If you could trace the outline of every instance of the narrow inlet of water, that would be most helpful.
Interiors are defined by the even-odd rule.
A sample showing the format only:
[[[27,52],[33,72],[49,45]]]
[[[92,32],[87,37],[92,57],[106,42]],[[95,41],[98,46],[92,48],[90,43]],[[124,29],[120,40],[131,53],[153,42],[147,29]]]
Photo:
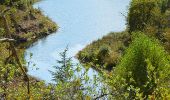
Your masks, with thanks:
[[[69,48],[68,55],[69,57],[73,57],[80,50],[93,41],[98,39],[105,35],[106,35],[110,32],[116,32],[125,30],[126,26],[126,22],[125,18],[122,14],[122,13],[126,15],[128,8],[128,7],[130,0],[44,0],[40,2],[35,4],[34,7],[39,8],[43,11],[43,13],[53,20],[55,22],[60,26],[59,31],[50,35],[45,38],[39,40],[31,47],[26,50],[25,58],[28,63],[30,61],[36,65],[36,67],[31,66],[30,64],[28,74],[39,78],[43,80],[48,83],[51,82],[52,77],[48,70],[53,70],[53,66],[57,64],[55,60],[60,59],[59,53],[63,51],[66,48],[67,44]],[[33,53],[33,56],[31,60],[29,58],[29,53]],[[96,72],[92,70],[88,74],[92,74]],[[75,63],[78,62],[75,58],[73,60]]]

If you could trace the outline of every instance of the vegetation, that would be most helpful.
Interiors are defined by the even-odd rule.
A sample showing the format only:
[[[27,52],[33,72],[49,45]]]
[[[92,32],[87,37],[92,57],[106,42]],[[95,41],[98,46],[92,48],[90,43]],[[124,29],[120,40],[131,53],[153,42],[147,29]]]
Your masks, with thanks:
[[[131,100],[135,99],[146,100],[161,100],[170,98],[169,93],[170,95],[169,82],[169,67],[169,55],[170,51],[169,46],[170,41],[169,40],[170,28],[169,24],[170,22],[169,17],[170,19],[170,0],[132,0],[130,4],[127,20],[127,31],[122,32],[118,33],[111,33],[103,38],[93,42],[77,54],[77,58],[84,64],[90,66],[95,69],[99,70],[103,73],[106,73],[105,81],[111,89],[111,93],[110,94],[114,99],[119,100]]]
[[[80,51],[77,55],[78,59],[83,63],[87,63],[86,64],[93,67],[94,68],[99,70],[100,68],[108,70],[110,70],[117,65],[122,54],[125,49],[129,44],[128,42],[130,41],[130,36],[128,32],[124,32],[120,33],[111,33],[108,35],[103,37],[103,38],[93,42],[93,43],[87,46],[86,47],[84,50]]]
[[[5,68],[4,69],[4,65],[0,66],[2,68],[1,73],[3,73],[1,79],[0,96],[1,98],[9,100],[13,99],[20,100],[35,100],[39,99],[52,100],[60,99],[73,100],[79,100],[83,99],[87,100],[100,97],[100,95],[104,93],[102,92],[97,91],[98,86],[102,86],[98,80],[102,80],[99,77],[95,76],[94,80],[91,80],[87,74],[87,70],[82,71],[82,70],[81,66],[77,65],[73,65],[71,61],[71,58],[67,58],[67,48],[65,51],[61,53],[61,60],[57,60],[58,67],[55,67],[55,71],[49,71],[52,73],[55,84],[50,84],[46,85],[43,81],[40,80],[40,81],[36,79],[29,76],[29,82],[30,84],[29,89],[29,93],[27,92],[28,88],[26,83],[28,82],[26,81],[24,76],[17,67],[17,65],[11,64],[11,66],[5,66]],[[101,89],[104,91],[105,87]],[[11,60],[15,62],[16,64],[15,60]]]
[[[32,42],[39,38],[57,30],[57,28],[56,24],[52,22],[46,17],[41,14],[40,10],[32,8],[32,4],[36,1],[32,0],[31,1],[27,0],[1,0],[0,3],[0,57],[1,55],[0,62],[0,73],[1,71],[0,80],[0,98],[3,99],[26,99],[31,98],[32,93],[29,92],[33,90],[31,86],[30,88],[30,84],[35,84],[33,87],[36,87],[36,84],[39,84],[36,80],[37,79],[33,78],[26,73],[27,71],[26,67],[24,65],[23,54],[24,56],[24,49],[27,45],[24,44],[23,46],[19,45],[20,44]],[[35,94],[36,95],[39,93]]]
[[[36,1],[24,0],[7,0],[3,1],[5,2],[1,1],[0,6],[0,12],[2,12],[2,13],[7,10],[7,13],[4,13],[5,18],[6,16],[7,21],[9,24],[10,31],[12,34],[12,38],[16,39],[17,40],[17,44],[20,44],[26,42],[33,42],[39,38],[43,37],[57,30],[58,27],[57,27],[55,23],[49,20],[49,18],[44,16],[39,9],[36,9],[32,7],[32,4]],[[5,29],[4,21],[1,16],[0,21],[0,29],[3,30]],[[5,35],[4,33],[3,37]],[[24,46],[25,48],[25,45]]]
[[[41,14],[40,10],[32,8],[32,4],[37,1],[31,0],[1,0],[0,3],[0,72],[0,98],[3,100],[72,100],[92,100],[90,99],[98,100],[102,99],[113,100],[165,100],[170,100],[170,55],[169,57],[170,49],[170,19],[170,0],[132,0],[129,9],[127,20],[127,30],[120,33],[112,33],[96,41],[89,45],[77,54],[78,59],[85,65],[85,68],[78,64],[72,64],[72,58],[67,57],[68,47],[64,52],[60,53],[61,59],[57,61],[57,66],[54,66],[54,70],[50,71],[53,77],[54,84],[46,84],[42,81],[28,75],[23,58],[23,55],[25,46],[24,42],[31,43],[42,36],[57,30],[57,26],[46,17]],[[98,75],[88,76],[88,70],[89,66],[99,71]]]
[[[127,19],[127,30],[123,32],[117,33],[111,33],[108,35],[103,37],[103,38],[96,41],[92,43],[85,48],[77,54],[77,57],[81,62],[91,66],[96,69],[106,69],[110,71],[110,70],[118,64],[120,60],[119,60],[124,53],[125,50],[131,42],[131,34],[132,32],[141,31],[145,33],[147,35],[159,39],[162,44],[169,53],[170,51],[170,44],[169,46],[170,40],[170,28],[169,24],[170,22],[169,17],[170,19],[170,12],[169,14],[170,9],[169,4],[170,0],[132,0],[130,4],[129,11]],[[105,56],[100,57],[99,50],[104,47],[107,47],[109,50],[109,56],[111,57],[103,57]],[[101,64],[101,59],[105,62]]]
[[[170,66],[169,57],[167,53],[157,40],[155,39],[150,38],[143,34],[139,32],[137,33],[132,35],[135,35],[135,38],[130,45],[126,51],[124,56],[122,57],[121,61],[118,65],[113,71],[113,74],[112,79],[110,82],[114,88],[113,89],[117,94],[118,99],[123,98],[121,99],[126,99],[130,100],[134,99],[138,99],[143,100],[141,99],[162,100],[169,99],[170,97],[170,91],[169,87],[170,77]]]

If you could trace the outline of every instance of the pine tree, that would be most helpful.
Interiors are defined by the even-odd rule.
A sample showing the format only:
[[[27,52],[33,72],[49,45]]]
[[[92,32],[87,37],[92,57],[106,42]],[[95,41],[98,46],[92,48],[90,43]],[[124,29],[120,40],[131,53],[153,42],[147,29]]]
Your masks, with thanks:
[[[54,66],[55,70],[56,71],[50,71],[53,77],[53,81],[57,82],[55,83],[60,82],[68,82],[66,81],[70,80],[71,76],[72,76],[70,72],[70,71],[72,68],[73,67],[72,60],[71,58],[67,58],[67,54],[68,48],[67,48],[63,51],[65,52],[60,53],[61,59],[62,60],[57,60],[57,64],[60,64],[58,66]]]

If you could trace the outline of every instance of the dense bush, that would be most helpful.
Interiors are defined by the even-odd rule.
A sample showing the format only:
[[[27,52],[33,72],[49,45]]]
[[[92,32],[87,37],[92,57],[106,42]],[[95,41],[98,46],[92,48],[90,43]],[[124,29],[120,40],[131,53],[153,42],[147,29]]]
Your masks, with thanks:
[[[132,0],[131,4],[130,5],[128,16],[128,20],[127,18],[128,24],[129,32],[138,31],[143,31],[148,32],[153,34],[151,35],[154,35],[158,37],[161,37],[161,32],[162,34],[164,30],[167,25],[167,18],[165,14],[165,13],[168,8],[168,1],[166,0]]]
[[[94,68],[98,69],[106,69],[110,71],[113,67],[115,67],[119,60],[119,57],[120,59],[122,53],[126,47],[127,46],[128,46],[130,41],[130,37],[129,33],[125,31],[126,32],[116,33],[111,33],[108,35],[103,37],[103,38],[96,41],[95,41],[89,45],[81,51],[79,52],[77,56],[79,60],[83,63],[92,65]]]
[[[123,97],[121,98],[133,100],[134,99],[149,99],[147,98],[154,99],[170,99],[170,87],[169,89],[170,81],[170,66],[169,57],[162,46],[160,45],[158,41],[152,38],[147,37],[147,36],[140,32],[137,32],[134,40],[127,50],[120,63],[113,72],[113,74],[111,82],[114,88],[113,89],[120,99],[121,95]]]
[[[151,19],[152,15],[151,13],[156,7],[156,5],[155,0],[132,0],[129,10],[128,20],[129,30],[132,31],[138,30],[142,31],[147,24]]]

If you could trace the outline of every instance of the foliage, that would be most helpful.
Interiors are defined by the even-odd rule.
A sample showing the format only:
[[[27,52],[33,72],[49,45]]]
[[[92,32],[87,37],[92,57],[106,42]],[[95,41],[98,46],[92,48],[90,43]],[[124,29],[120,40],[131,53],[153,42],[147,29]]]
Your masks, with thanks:
[[[120,63],[113,72],[112,80],[109,83],[113,85],[113,89],[117,94],[118,92],[118,98],[130,99],[146,99],[150,98],[159,99],[168,99],[170,95],[169,83],[170,81],[170,66],[169,57],[162,46],[158,43],[158,41],[152,38],[152,39],[140,32],[137,32],[134,40],[130,46],[128,48]]]
[[[27,33],[27,28],[29,29],[31,25],[36,25],[41,22],[41,20],[45,19],[44,23],[42,23],[46,25],[40,29],[39,26],[35,26],[37,30],[43,32],[45,31],[43,31],[44,27],[49,30],[51,32],[55,30],[56,30],[56,25],[52,22],[46,17],[44,17],[40,11],[36,9],[33,9],[32,4],[28,6],[27,1],[23,0],[4,0],[6,1],[1,1],[0,8],[0,39],[5,38],[11,38],[15,39],[18,43],[11,43],[7,41],[4,42],[0,41],[0,57],[1,55],[0,62],[0,73],[1,71],[0,78],[0,98],[3,99],[18,99],[39,99],[44,97],[48,90],[48,86],[45,86],[44,82],[37,82],[36,78],[28,77],[26,73],[25,74],[21,73],[27,71],[26,67],[23,67],[24,63],[23,59],[23,55],[24,49],[18,47],[16,44],[20,43],[23,39],[22,35]],[[25,19],[25,17],[29,17],[31,21],[35,23],[30,23],[28,19]],[[38,37],[43,36],[38,32],[37,32],[36,36]],[[25,7],[25,9],[21,9],[20,6]],[[29,78],[31,78],[31,82],[28,82]],[[36,31],[32,29],[29,30],[33,30],[35,34]],[[42,91],[41,90],[40,92],[41,88],[45,88]],[[31,93],[27,92],[31,89]],[[43,83],[40,86],[39,83]],[[22,27],[26,26],[25,29]],[[31,88],[28,84],[30,85],[31,83]],[[21,71],[21,67],[23,68]],[[27,37],[29,38],[33,37],[31,36],[32,37]],[[34,17],[36,16],[37,18]],[[30,25],[28,26],[25,25]]]
[[[128,20],[129,30],[131,31],[140,30],[138,31],[143,31],[143,30],[145,26],[146,24],[147,26],[147,22],[148,22],[148,24],[151,19],[152,14],[151,13],[156,7],[156,5],[155,0],[132,0],[129,10]]]
[[[103,38],[93,42],[77,54],[78,59],[83,63],[88,64],[94,68],[97,69],[105,69],[110,70],[118,64],[122,54],[124,53],[124,51],[128,46],[131,42],[131,33],[134,31],[143,31],[146,35],[155,37],[160,40],[162,44],[169,53],[170,49],[170,32],[169,23],[170,13],[169,0],[132,0],[130,4],[127,20],[128,26],[127,24],[128,31],[116,33],[111,33],[106,36],[103,37]],[[102,47],[106,47],[110,49],[109,52],[109,56],[100,56],[100,48],[104,48]]]
[[[54,71],[50,71],[53,76],[53,80],[56,82],[63,82],[61,83],[66,82],[70,80],[73,73],[73,72],[69,70],[72,69],[73,66],[71,62],[71,58],[68,58],[66,57],[67,49],[65,49],[64,52],[60,53],[61,59],[62,60],[57,60],[57,64],[61,64],[61,66],[55,66],[53,67],[57,70],[53,72]]]
[[[131,4],[130,5],[128,16],[128,20],[127,18],[128,24],[129,32],[138,31],[144,31],[160,38],[162,34],[164,32],[165,26],[166,28],[168,23],[167,20],[167,15],[166,17],[165,13],[168,8],[167,6],[168,4],[167,0],[132,0]]]
[[[83,69],[80,65],[72,63],[72,59],[67,57],[67,48],[64,52],[60,53],[61,60],[57,60],[57,66],[54,67],[55,71],[50,71],[53,77],[55,84],[46,84],[41,80],[39,80],[29,75],[30,83],[30,94],[27,93],[27,80],[19,68],[19,64],[12,53],[9,43],[0,43],[0,99],[19,100],[25,100],[29,99],[38,100],[70,100],[86,100],[92,99],[96,100],[101,99],[115,100],[150,99],[152,100],[157,99],[170,99],[170,76],[170,67],[169,56],[168,54],[161,45],[165,46],[167,51],[170,35],[169,25],[170,11],[170,0],[132,0],[129,10],[128,19],[128,24],[129,32],[125,31],[120,33],[112,33],[94,42],[78,53],[77,57],[79,58],[81,62],[86,64]],[[9,11],[5,15],[6,18],[9,25],[10,33],[12,33],[12,38],[14,38],[18,41],[25,39],[28,41],[34,41],[38,38],[46,35],[58,29],[55,23],[51,22],[49,18],[42,15],[41,11],[32,7],[35,0],[0,0],[0,14],[6,9],[10,7]],[[7,33],[3,18],[0,17],[0,38],[6,37]],[[18,60],[21,61],[23,67],[23,54],[24,50],[18,48],[15,44],[16,52],[18,56]],[[88,74],[88,68],[85,66],[91,66],[101,72],[96,75],[90,76]],[[132,33],[137,30],[143,31],[150,36],[155,36],[163,42],[160,44],[155,38],[149,37],[140,32]],[[111,71],[111,72],[104,71],[106,70]]]
[[[39,9],[37,9],[33,8],[32,4],[37,1],[33,0],[15,0],[15,2],[10,0],[8,1],[13,3],[10,5],[5,5],[7,4],[0,5],[0,12],[1,14],[4,10],[9,9],[5,16],[9,24],[9,27],[12,34],[12,37],[17,40],[18,44],[20,44],[24,42],[32,42],[49,34],[57,30],[58,28],[58,26],[47,17],[43,15]],[[3,19],[0,16],[0,29],[4,29],[5,27]]]
[[[101,92],[97,89],[99,89],[99,86],[103,86],[105,85],[101,85],[102,79],[100,76],[96,76],[96,75],[93,76],[88,76],[88,70],[83,70],[82,66],[76,65],[78,64],[73,65],[71,59],[72,58],[67,58],[67,50],[69,49],[65,49],[64,52],[60,53],[61,59],[62,60],[57,60],[57,64],[61,65],[53,68],[55,68],[55,71],[49,71],[51,72],[53,76],[53,81],[54,79],[55,83],[52,87],[53,92],[52,97],[55,99],[59,99],[70,100],[68,99],[75,100],[79,100],[83,99],[83,100],[87,98],[91,99],[100,96]],[[103,90],[107,89],[105,87],[101,87],[101,90],[103,94]],[[91,79],[89,78],[91,77]]]
[[[130,37],[129,33],[125,31],[126,32],[116,33],[111,33],[108,35],[103,37],[103,38],[96,41],[95,41],[89,45],[84,49],[77,54],[78,59],[83,63],[87,64],[91,64],[89,65],[92,66],[96,69],[105,69],[110,70],[114,67],[115,67],[118,62],[119,62],[119,58],[120,58],[122,53],[126,47],[129,43],[130,41]]]

